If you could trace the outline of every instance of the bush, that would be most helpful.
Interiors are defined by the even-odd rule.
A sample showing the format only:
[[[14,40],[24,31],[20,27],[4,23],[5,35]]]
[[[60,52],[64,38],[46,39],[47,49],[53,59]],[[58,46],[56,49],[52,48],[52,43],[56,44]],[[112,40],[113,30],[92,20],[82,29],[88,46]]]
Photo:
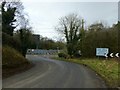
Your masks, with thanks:
[[[12,48],[7,46],[3,46],[2,49],[2,64],[3,68],[10,68],[22,66],[23,64],[27,64],[30,62],[26,61],[28,60],[24,58],[19,52]]]
[[[70,56],[64,53],[58,53],[58,56],[62,58],[68,59],[69,57]]]
[[[11,36],[5,33],[2,33],[2,44],[5,45],[9,46],[16,49],[17,50],[21,52],[21,44],[19,40],[15,38],[14,38]]]
[[[81,51],[79,54],[79,51],[77,51],[74,53],[74,57],[79,58],[81,57]]]

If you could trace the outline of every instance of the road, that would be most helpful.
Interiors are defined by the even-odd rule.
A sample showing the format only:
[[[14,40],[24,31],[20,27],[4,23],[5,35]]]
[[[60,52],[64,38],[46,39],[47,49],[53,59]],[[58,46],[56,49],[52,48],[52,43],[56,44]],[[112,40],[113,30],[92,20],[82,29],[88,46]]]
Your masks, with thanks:
[[[31,55],[27,56],[28,59],[36,65],[32,68],[26,71],[15,75],[10,77],[3,80],[3,88],[104,88],[107,86],[103,83],[105,82],[93,71],[84,66],[73,63],[67,62],[62,61],[54,60],[47,58],[42,57],[35,55],[34,56]]]

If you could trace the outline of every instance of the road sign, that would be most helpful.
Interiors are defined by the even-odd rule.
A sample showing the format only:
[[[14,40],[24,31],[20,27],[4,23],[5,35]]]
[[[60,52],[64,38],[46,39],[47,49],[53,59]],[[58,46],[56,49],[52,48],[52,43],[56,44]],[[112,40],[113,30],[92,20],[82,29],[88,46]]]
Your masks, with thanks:
[[[116,57],[120,57],[120,54],[118,53],[115,54]]]
[[[108,56],[108,54],[105,54],[106,59]]]
[[[110,53],[106,56],[113,58],[115,57],[119,58],[120,57],[120,53]]]
[[[112,52],[111,54],[110,52],[110,57],[114,57]]]
[[[109,49],[107,48],[96,48],[96,56],[103,56],[108,57],[107,54],[109,53]]]

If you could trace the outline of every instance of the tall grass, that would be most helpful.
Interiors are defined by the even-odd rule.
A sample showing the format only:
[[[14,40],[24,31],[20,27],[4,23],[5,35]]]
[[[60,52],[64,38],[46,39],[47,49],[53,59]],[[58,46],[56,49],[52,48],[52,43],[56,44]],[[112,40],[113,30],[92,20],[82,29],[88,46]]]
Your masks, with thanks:
[[[34,65],[32,64],[19,53],[19,52],[12,48],[8,46],[3,46],[2,51],[2,77],[3,79],[13,75],[24,71],[32,67]]]
[[[17,66],[21,65],[25,63],[30,63],[27,61],[28,60],[24,58],[19,52],[12,48],[8,46],[3,46],[2,49],[2,64],[3,68],[7,67],[11,68],[9,67],[19,67]]]

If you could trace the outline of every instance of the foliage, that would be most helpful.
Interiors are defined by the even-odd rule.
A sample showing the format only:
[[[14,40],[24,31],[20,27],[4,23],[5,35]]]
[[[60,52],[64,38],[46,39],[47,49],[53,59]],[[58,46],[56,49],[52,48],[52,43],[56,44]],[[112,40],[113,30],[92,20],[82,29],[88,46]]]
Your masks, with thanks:
[[[15,49],[8,46],[5,46],[5,44],[2,48],[2,77],[3,79],[13,75],[24,71],[27,70],[33,66],[29,61],[25,58],[17,51]]]
[[[8,46],[3,46],[2,49],[2,64],[3,68],[7,68],[10,67],[8,68],[17,67],[25,63],[29,63],[19,52],[12,48]]]
[[[28,21],[25,17],[26,16],[27,16],[23,11],[24,8],[21,1],[19,0],[14,1],[16,2],[9,2],[5,0],[2,2],[1,9],[2,7],[1,13],[2,11],[2,21],[3,31],[8,34],[12,36],[13,36],[13,32],[15,31],[16,28],[16,30],[20,28],[25,27]]]
[[[78,53],[77,53],[80,49],[81,53],[81,56],[84,57],[95,57],[96,53],[96,48],[109,48],[109,52],[113,52],[115,53],[120,52],[120,42],[119,37],[120,31],[119,29],[120,25],[119,21],[116,25],[115,23],[112,27],[105,27],[103,23],[95,23],[90,25],[87,29],[86,31],[84,28],[84,22],[82,18],[82,20],[77,16],[79,15],[74,14],[70,14],[70,15],[63,17],[60,19],[60,23],[58,27],[57,25],[57,30],[62,34],[64,34],[66,41],[67,44],[66,45],[67,51],[70,56],[76,56],[74,57],[78,56]]]
[[[0,13],[0,33],[2,31],[2,14]],[[1,12],[1,11],[0,11]]]
[[[18,39],[19,41],[20,39],[21,47],[21,51],[23,56],[25,56],[28,48],[31,48],[33,41],[33,39],[31,31],[28,29],[21,29],[18,31],[17,32],[14,37]]]
[[[62,53],[58,53],[58,56],[62,58],[68,59],[69,57],[70,56],[66,54],[61,52]]]
[[[2,27],[3,34],[2,32],[3,36],[3,45],[8,45],[12,47],[21,52],[24,57],[25,55],[27,50],[30,46],[32,41],[32,36],[31,29],[32,28],[28,27],[28,21],[25,17],[25,14],[23,14],[23,8],[22,3],[18,1],[19,2],[8,2],[4,1],[3,3],[2,1],[2,25],[3,29]],[[16,31],[15,34],[13,33],[15,28],[17,29],[17,33]],[[19,26],[19,28],[16,27]]]
[[[16,7],[10,7],[10,3],[7,7],[6,6],[6,2],[2,2],[2,28],[3,32],[4,32],[12,36],[13,36],[13,32],[16,27],[12,25],[15,25],[13,23],[16,21],[15,16]],[[6,8],[6,9],[5,11],[5,6]]]
[[[77,47],[76,46],[78,45],[78,41],[80,41],[82,34],[81,36],[82,33],[80,32],[84,32],[84,27],[83,29],[84,23],[85,22],[81,19],[79,17],[77,14],[68,14],[70,15],[61,18],[59,23],[59,27],[56,29],[63,34],[64,34],[67,44],[67,50],[69,55],[72,56],[73,56],[76,51],[77,51]]]
[[[59,49],[60,50],[65,48],[65,44],[64,43],[59,41],[55,41],[51,39],[44,37],[41,36],[38,48],[41,49],[45,49],[49,50],[50,49],[54,50]]]
[[[92,31],[99,31],[104,29],[104,25],[101,23],[93,23],[95,24],[91,24],[89,27],[89,30]]]
[[[3,46],[6,45],[11,47],[14,48],[20,52],[21,52],[21,44],[20,40],[9,35],[3,32],[2,33],[2,37],[3,41],[2,42]]]
[[[91,27],[92,31],[90,30],[89,30],[85,32],[85,36],[81,42],[79,42],[79,48],[82,52],[82,56],[85,57],[95,57],[96,53],[96,48],[109,48],[109,52],[113,52],[115,53],[120,52],[120,50],[117,48],[119,47],[118,44],[118,36],[117,32],[118,34],[118,29],[114,27],[108,28],[104,27],[100,30],[93,30]]]

